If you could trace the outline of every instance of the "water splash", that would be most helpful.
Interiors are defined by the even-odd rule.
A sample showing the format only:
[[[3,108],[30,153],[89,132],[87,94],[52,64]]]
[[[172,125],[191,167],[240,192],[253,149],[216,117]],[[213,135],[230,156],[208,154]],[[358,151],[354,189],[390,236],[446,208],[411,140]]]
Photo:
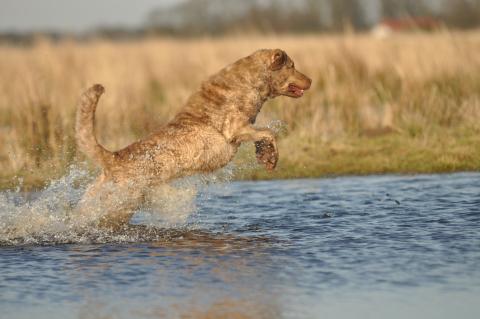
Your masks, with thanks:
[[[65,222],[68,216],[68,212],[76,201],[78,200],[83,192],[82,187],[75,187],[84,184],[83,180],[88,179],[87,172],[76,167],[71,167],[67,175],[57,180],[52,182],[44,189],[38,192],[26,194],[19,192],[19,190],[0,193],[0,239],[1,243],[20,238],[23,238],[26,243],[32,242],[31,236],[42,236],[64,232],[68,226]],[[83,181],[78,185],[79,180]]]
[[[271,120],[271,121],[267,123],[267,128],[271,129],[277,136],[280,135],[286,135],[288,130],[288,124],[285,122],[281,120]]]
[[[52,182],[42,190],[32,193],[21,193],[18,189],[4,192],[0,192],[0,245],[39,244],[116,242],[132,242],[164,239],[172,237],[172,229],[188,231],[196,228],[197,219],[191,218],[197,210],[196,203],[199,191],[204,189],[211,183],[225,182],[231,180],[234,168],[230,166],[214,174],[196,176],[177,180],[170,184],[156,189],[152,200],[135,214],[131,225],[117,232],[100,228],[79,218],[72,218],[73,212],[88,186],[93,180],[88,171],[78,166],[71,166],[67,174],[63,177]],[[91,218],[100,218],[103,210],[98,208]]]

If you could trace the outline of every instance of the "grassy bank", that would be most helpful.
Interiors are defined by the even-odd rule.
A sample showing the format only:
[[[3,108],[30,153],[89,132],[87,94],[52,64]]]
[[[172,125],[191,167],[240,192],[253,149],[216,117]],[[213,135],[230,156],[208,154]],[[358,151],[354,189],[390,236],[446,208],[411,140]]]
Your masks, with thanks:
[[[14,187],[21,178],[25,188],[42,185],[47,180],[61,176],[70,163],[83,160],[82,154],[76,154],[73,137],[75,105],[79,93],[90,84],[100,82],[108,89],[98,109],[97,128],[100,142],[110,149],[117,149],[143,136],[172,117],[189,95],[205,77],[231,62],[259,48],[278,47],[285,49],[294,60],[298,69],[312,77],[314,87],[301,99],[278,98],[266,104],[258,120],[258,125],[273,125],[279,130],[281,159],[276,173],[265,173],[254,164],[253,148],[245,147],[236,159],[238,178],[278,178],[354,174],[386,173],[445,172],[480,169],[480,32],[464,33],[410,34],[378,40],[367,35],[327,36],[250,37],[181,40],[157,39],[117,43],[101,41],[78,43],[65,41],[55,44],[40,40],[32,47],[0,46],[0,187]]]

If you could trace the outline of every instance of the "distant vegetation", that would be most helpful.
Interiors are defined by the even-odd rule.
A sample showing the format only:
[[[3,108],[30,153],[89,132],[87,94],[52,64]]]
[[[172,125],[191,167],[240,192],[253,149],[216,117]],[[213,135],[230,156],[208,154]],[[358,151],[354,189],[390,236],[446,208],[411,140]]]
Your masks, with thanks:
[[[313,33],[366,32],[384,19],[408,19],[426,17],[437,21],[442,27],[450,29],[471,29],[480,27],[480,0],[373,0],[369,1],[357,0],[300,0],[296,1],[280,0],[188,0],[171,7],[154,10],[146,17],[144,25],[136,30],[119,27],[105,26],[91,32],[80,34],[65,34],[61,32],[48,33],[0,34],[0,42],[21,43],[30,43],[40,35],[48,37],[53,40],[59,40],[66,37],[78,40],[86,40],[94,38],[122,39],[134,39],[148,37],[155,35],[183,37],[236,35],[241,34],[286,34]]]
[[[23,187],[37,186],[62,175],[70,164],[83,161],[84,157],[76,152],[74,137],[75,105],[80,92],[93,83],[100,82],[107,88],[97,113],[97,133],[101,142],[109,149],[118,149],[147,134],[170,119],[205,77],[259,48],[283,48],[290,54],[299,69],[313,78],[313,87],[302,99],[278,98],[266,104],[258,120],[258,125],[270,125],[278,129],[280,140],[280,162],[276,172],[270,175],[256,166],[252,146],[245,147],[236,159],[237,167],[234,171],[237,178],[275,178],[348,174],[438,172],[480,169],[480,40],[480,31],[453,33],[448,32],[404,34],[381,40],[365,35],[240,36],[192,39],[155,38],[124,42],[98,40],[86,42],[38,40],[28,47],[4,45],[0,46],[0,157],[0,183],[2,187],[13,187],[23,179]]]
[[[264,1],[252,0],[239,1],[233,0],[189,0],[174,7],[155,11],[150,14],[148,21],[147,29],[161,33],[171,33],[181,35],[205,35],[251,32],[270,33],[334,32],[341,32],[347,29],[351,30],[362,31],[368,30],[382,19],[403,18],[426,16],[434,17],[450,28],[474,28],[480,26],[480,0],[383,0],[373,1],[351,0],[305,0],[299,1],[277,0]]]

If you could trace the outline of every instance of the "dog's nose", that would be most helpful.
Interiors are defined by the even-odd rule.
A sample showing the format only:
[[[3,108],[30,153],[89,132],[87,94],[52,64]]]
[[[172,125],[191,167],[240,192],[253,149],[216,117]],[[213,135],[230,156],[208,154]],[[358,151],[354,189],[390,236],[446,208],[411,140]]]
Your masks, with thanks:
[[[304,84],[303,88],[304,90],[308,90],[311,87],[312,81],[311,79],[305,76],[304,77]]]
[[[305,89],[307,90],[311,87],[312,81],[311,79],[307,77],[306,80],[307,78],[307,84]]]

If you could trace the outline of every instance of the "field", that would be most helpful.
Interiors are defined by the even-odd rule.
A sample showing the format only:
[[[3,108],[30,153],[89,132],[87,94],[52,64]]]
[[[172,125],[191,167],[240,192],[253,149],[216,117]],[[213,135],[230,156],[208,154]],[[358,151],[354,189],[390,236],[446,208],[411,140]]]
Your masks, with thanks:
[[[115,42],[96,40],[80,43],[69,39],[56,43],[40,38],[31,46],[21,47],[2,44],[0,48],[0,188],[29,188],[38,187],[64,174],[68,166],[86,159],[75,150],[74,135],[75,104],[80,92],[93,83],[102,83],[107,89],[97,112],[97,134],[100,142],[109,149],[118,149],[145,135],[169,120],[182,105],[190,93],[210,74],[259,48],[283,48],[294,59],[297,68],[314,79],[312,89],[300,100],[281,97],[268,102],[264,107],[257,123],[274,127],[279,133],[280,163],[275,173],[266,173],[256,165],[252,146],[245,146],[236,158],[235,177],[244,179],[305,177],[349,174],[447,172],[480,169],[480,32],[451,33],[445,32],[431,34],[405,34],[379,40],[368,35],[243,36],[224,38],[185,39],[151,38],[135,41]]]

